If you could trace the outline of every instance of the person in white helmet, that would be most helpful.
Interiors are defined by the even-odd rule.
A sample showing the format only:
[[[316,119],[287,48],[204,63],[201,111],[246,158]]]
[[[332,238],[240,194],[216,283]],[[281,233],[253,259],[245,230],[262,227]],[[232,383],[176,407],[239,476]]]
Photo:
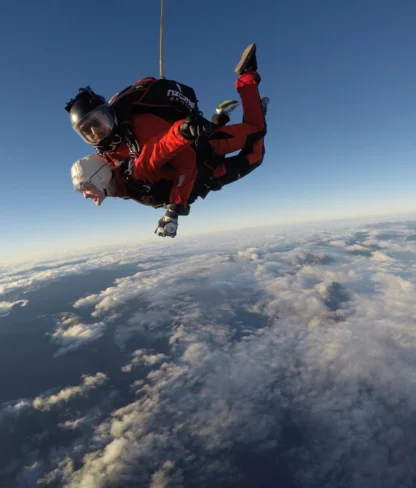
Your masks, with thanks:
[[[153,206],[157,208],[163,206],[168,209],[167,214],[160,219],[155,233],[159,235],[164,235],[175,236],[177,231],[178,221],[176,212],[169,215],[170,205],[163,202],[169,200],[169,196],[171,189],[171,184],[157,187],[149,194],[150,187],[142,188],[145,186],[138,182],[129,182],[122,173],[121,168],[116,168],[110,167],[104,158],[96,154],[92,154],[76,161],[71,168],[71,177],[75,190],[83,194],[85,199],[91,199],[98,207],[102,204],[106,197],[117,197],[127,199],[133,199],[143,204]]]
[[[134,181],[131,177],[131,173],[128,162],[124,162],[117,167],[110,166],[104,157],[95,154],[91,154],[76,161],[71,168],[71,174],[72,182],[76,191],[82,193],[85,199],[90,199],[99,207],[106,197],[117,197],[127,199],[132,199],[142,204],[156,208],[163,207],[167,207],[172,186],[172,182],[168,181],[162,181],[155,185],[146,185],[138,181]]]
[[[107,196],[118,196],[120,192],[117,187],[112,170],[104,158],[93,154],[80,159],[73,164],[71,168],[71,177],[75,190],[83,194],[84,198],[91,199],[99,207]]]

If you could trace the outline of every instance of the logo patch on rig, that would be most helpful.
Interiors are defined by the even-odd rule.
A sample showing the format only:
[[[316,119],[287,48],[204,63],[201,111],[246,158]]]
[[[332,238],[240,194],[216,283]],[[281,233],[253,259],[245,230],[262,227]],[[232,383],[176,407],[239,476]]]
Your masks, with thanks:
[[[171,102],[177,102],[182,104],[186,106],[189,110],[194,110],[196,104],[182,93],[178,91],[170,89],[166,92],[168,97]]]

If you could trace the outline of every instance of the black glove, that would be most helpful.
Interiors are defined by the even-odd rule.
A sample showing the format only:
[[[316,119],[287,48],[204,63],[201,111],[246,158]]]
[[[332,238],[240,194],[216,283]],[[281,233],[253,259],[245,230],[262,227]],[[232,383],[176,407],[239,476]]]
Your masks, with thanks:
[[[203,135],[208,135],[212,130],[212,124],[198,114],[192,114],[188,115],[184,122],[180,125],[179,130],[180,134],[186,139],[190,140],[194,140]]]
[[[221,178],[213,178],[209,180],[206,185],[211,191],[217,191],[221,190],[224,184]]]
[[[157,230],[156,228],[155,232],[158,236],[165,237],[169,237],[173,238],[176,236],[178,227],[178,220],[167,216],[166,215],[161,219],[159,220]]]
[[[172,210],[173,209],[168,209],[164,217],[159,220],[157,230],[156,228],[155,232],[158,236],[165,237],[169,237],[173,238],[176,236],[178,227],[178,213]],[[171,206],[174,207],[176,206]]]

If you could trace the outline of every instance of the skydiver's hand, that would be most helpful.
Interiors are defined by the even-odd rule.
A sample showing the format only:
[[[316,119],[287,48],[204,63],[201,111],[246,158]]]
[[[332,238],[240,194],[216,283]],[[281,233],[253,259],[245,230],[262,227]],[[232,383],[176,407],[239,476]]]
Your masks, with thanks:
[[[155,232],[158,236],[165,237],[169,237],[173,238],[177,235],[178,221],[178,214],[168,210],[163,218],[159,220],[157,230],[156,228]]]
[[[194,140],[203,135],[208,135],[212,130],[212,124],[201,116],[197,114],[190,114],[180,126],[179,129],[180,134],[186,139],[190,140]]]
[[[213,191],[217,191],[221,190],[224,185],[224,183],[220,177],[216,177],[218,178],[213,178],[209,180],[209,181],[206,185],[209,190]]]

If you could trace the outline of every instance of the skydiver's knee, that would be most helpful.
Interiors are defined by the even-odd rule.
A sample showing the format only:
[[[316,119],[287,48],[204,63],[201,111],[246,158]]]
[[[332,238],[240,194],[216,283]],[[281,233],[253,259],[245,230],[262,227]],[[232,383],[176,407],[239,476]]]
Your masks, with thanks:
[[[247,156],[248,165],[250,169],[250,173],[252,171],[258,167],[262,164],[264,159],[265,152],[264,150],[261,154],[257,154],[253,153]]]

